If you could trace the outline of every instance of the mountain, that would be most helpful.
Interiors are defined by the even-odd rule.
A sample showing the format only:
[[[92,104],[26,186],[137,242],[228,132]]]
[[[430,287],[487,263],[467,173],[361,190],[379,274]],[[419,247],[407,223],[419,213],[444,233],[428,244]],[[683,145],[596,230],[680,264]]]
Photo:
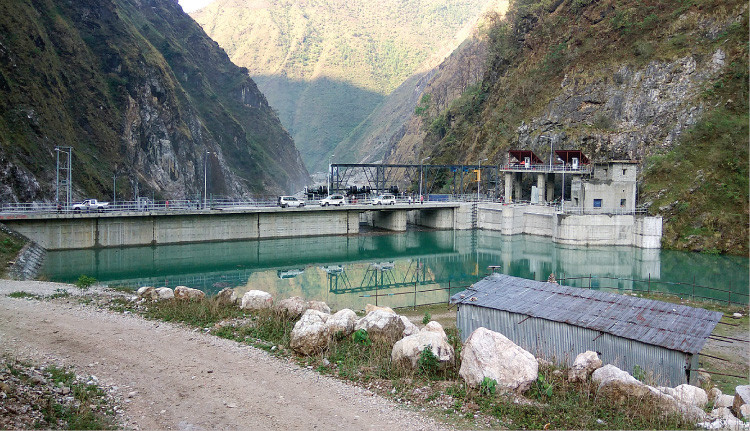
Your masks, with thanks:
[[[245,69],[234,65],[223,50],[172,0],[19,0],[0,4],[0,201],[52,200],[55,195],[55,146],[72,146],[74,196],[110,198],[116,174],[119,197],[131,197],[138,193],[169,199],[199,197],[203,190],[205,170],[209,194],[215,195],[243,196],[296,189],[307,182],[308,175],[291,138]]]
[[[472,74],[462,57],[470,45],[456,51],[430,80],[404,133],[393,135],[387,161],[414,161],[418,157],[431,157],[431,163],[475,163],[478,158],[488,158],[490,164],[505,163],[509,148],[530,148],[546,160],[550,150],[549,136],[555,149],[580,149],[595,161],[610,159],[632,159],[640,161],[639,200],[654,214],[664,215],[663,246],[676,249],[744,254],[748,253],[748,47],[748,3],[737,0],[674,1],[660,0],[513,0],[505,20],[497,20],[488,31],[484,73],[474,86],[455,77]]]
[[[440,49],[450,45],[457,32],[477,17],[491,0],[388,0],[377,2],[358,0],[219,0],[191,15],[228,53],[232,60],[248,69],[294,138],[309,169],[320,170],[324,168],[333,149],[350,135],[390,93],[415,73],[426,71],[445,54]],[[356,150],[336,155],[335,162],[356,162]]]

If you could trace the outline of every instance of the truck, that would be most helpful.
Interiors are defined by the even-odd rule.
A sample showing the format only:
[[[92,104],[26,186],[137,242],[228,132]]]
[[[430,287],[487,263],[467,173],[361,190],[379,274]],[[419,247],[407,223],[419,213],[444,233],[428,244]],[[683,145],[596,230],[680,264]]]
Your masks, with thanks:
[[[103,212],[109,206],[109,202],[100,202],[95,199],[88,199],[82,202],[72,205],[72,209],[74,212],[93,211]]]

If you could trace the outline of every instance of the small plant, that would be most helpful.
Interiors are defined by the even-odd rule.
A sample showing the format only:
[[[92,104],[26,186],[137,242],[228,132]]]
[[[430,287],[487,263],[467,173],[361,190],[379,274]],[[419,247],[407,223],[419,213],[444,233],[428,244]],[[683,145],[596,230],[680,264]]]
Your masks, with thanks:
[[[439,360],[436,355],[432,352],[431,345],[429,345],[424,348],[420,354],[418,361],[418,369],[420,373],[429,378],[436,376],[440,369],[440,364]]]
[[[632,376],[638,380],[642,382],[645,381],[645,380],[647,376],[645,371],[640,365],[637,364],[633,367],[633,371]]]
[[[426,311],[424,314],[422,321],[422,323],[426,325],[428,323],[431,321],[431,315],[430,313]]]
[[[496,392],[497,388],[497,384],[496,380],[488,377],[484,377],[484,378],[480,384],[479,391],[480,395],[485,396],[493,396]]]
[[[90,287],[95,283],[96,283],[96,279],[92,277],[82,274],[75,283],[77,287],[84,290],[89,288]]]
[[[37,298],[37,296],[33,294],[27,292],[21,291],[16,291],[8,294],[9,297],[18,299],[25,298]]]
[[[370,346],[372,343],[366,330],[362,329],[359,329],[352,334],[352,340],[357,344],[364,346]]]
[[[539,398],[544,397],[550,398],[553,394],[553,385],[545,380],[545,376],[540,373],[532,388],[532,394]]]

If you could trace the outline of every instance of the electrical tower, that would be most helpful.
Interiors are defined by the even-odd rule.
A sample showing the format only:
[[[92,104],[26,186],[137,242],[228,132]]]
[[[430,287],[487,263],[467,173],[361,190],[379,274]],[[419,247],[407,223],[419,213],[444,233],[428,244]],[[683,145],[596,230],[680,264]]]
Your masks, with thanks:
[[[69,210],[71,206],[72,202],[72,147],[65,147],[55,146],[56,156],[56,203],[62,206],[63,202],[64,202],[64,209]],[[62,202],[60,198],[61,191],[64,195],[64,200]],[[61,190],[61,185],[64,188]]]

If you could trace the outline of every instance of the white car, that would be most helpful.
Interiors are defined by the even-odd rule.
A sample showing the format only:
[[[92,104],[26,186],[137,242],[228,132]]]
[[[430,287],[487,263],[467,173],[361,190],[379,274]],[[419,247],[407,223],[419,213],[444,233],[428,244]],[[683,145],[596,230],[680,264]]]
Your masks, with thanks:
[[[278,199],[278,206],[283,208],[290,207],[305,207],[305,202],[296,198],[292,196],[280,196]]]
[[[385,195],[380,195],[373,199],[372,204],[373,205],[395,205],[396,203],[395,196],[391,194],[383,194]]]
[[[338,195],[330,195],[320,200],[320,206],[324,207],[330,205],[341,206],[346,204],[345,196],[336,194]]]
[[[79,203],[72,205],[73,212],[92,211],[96,211],[101,212],[105,210],[109,206],[109,202],[100,202],[95,199],[89,199]]]

